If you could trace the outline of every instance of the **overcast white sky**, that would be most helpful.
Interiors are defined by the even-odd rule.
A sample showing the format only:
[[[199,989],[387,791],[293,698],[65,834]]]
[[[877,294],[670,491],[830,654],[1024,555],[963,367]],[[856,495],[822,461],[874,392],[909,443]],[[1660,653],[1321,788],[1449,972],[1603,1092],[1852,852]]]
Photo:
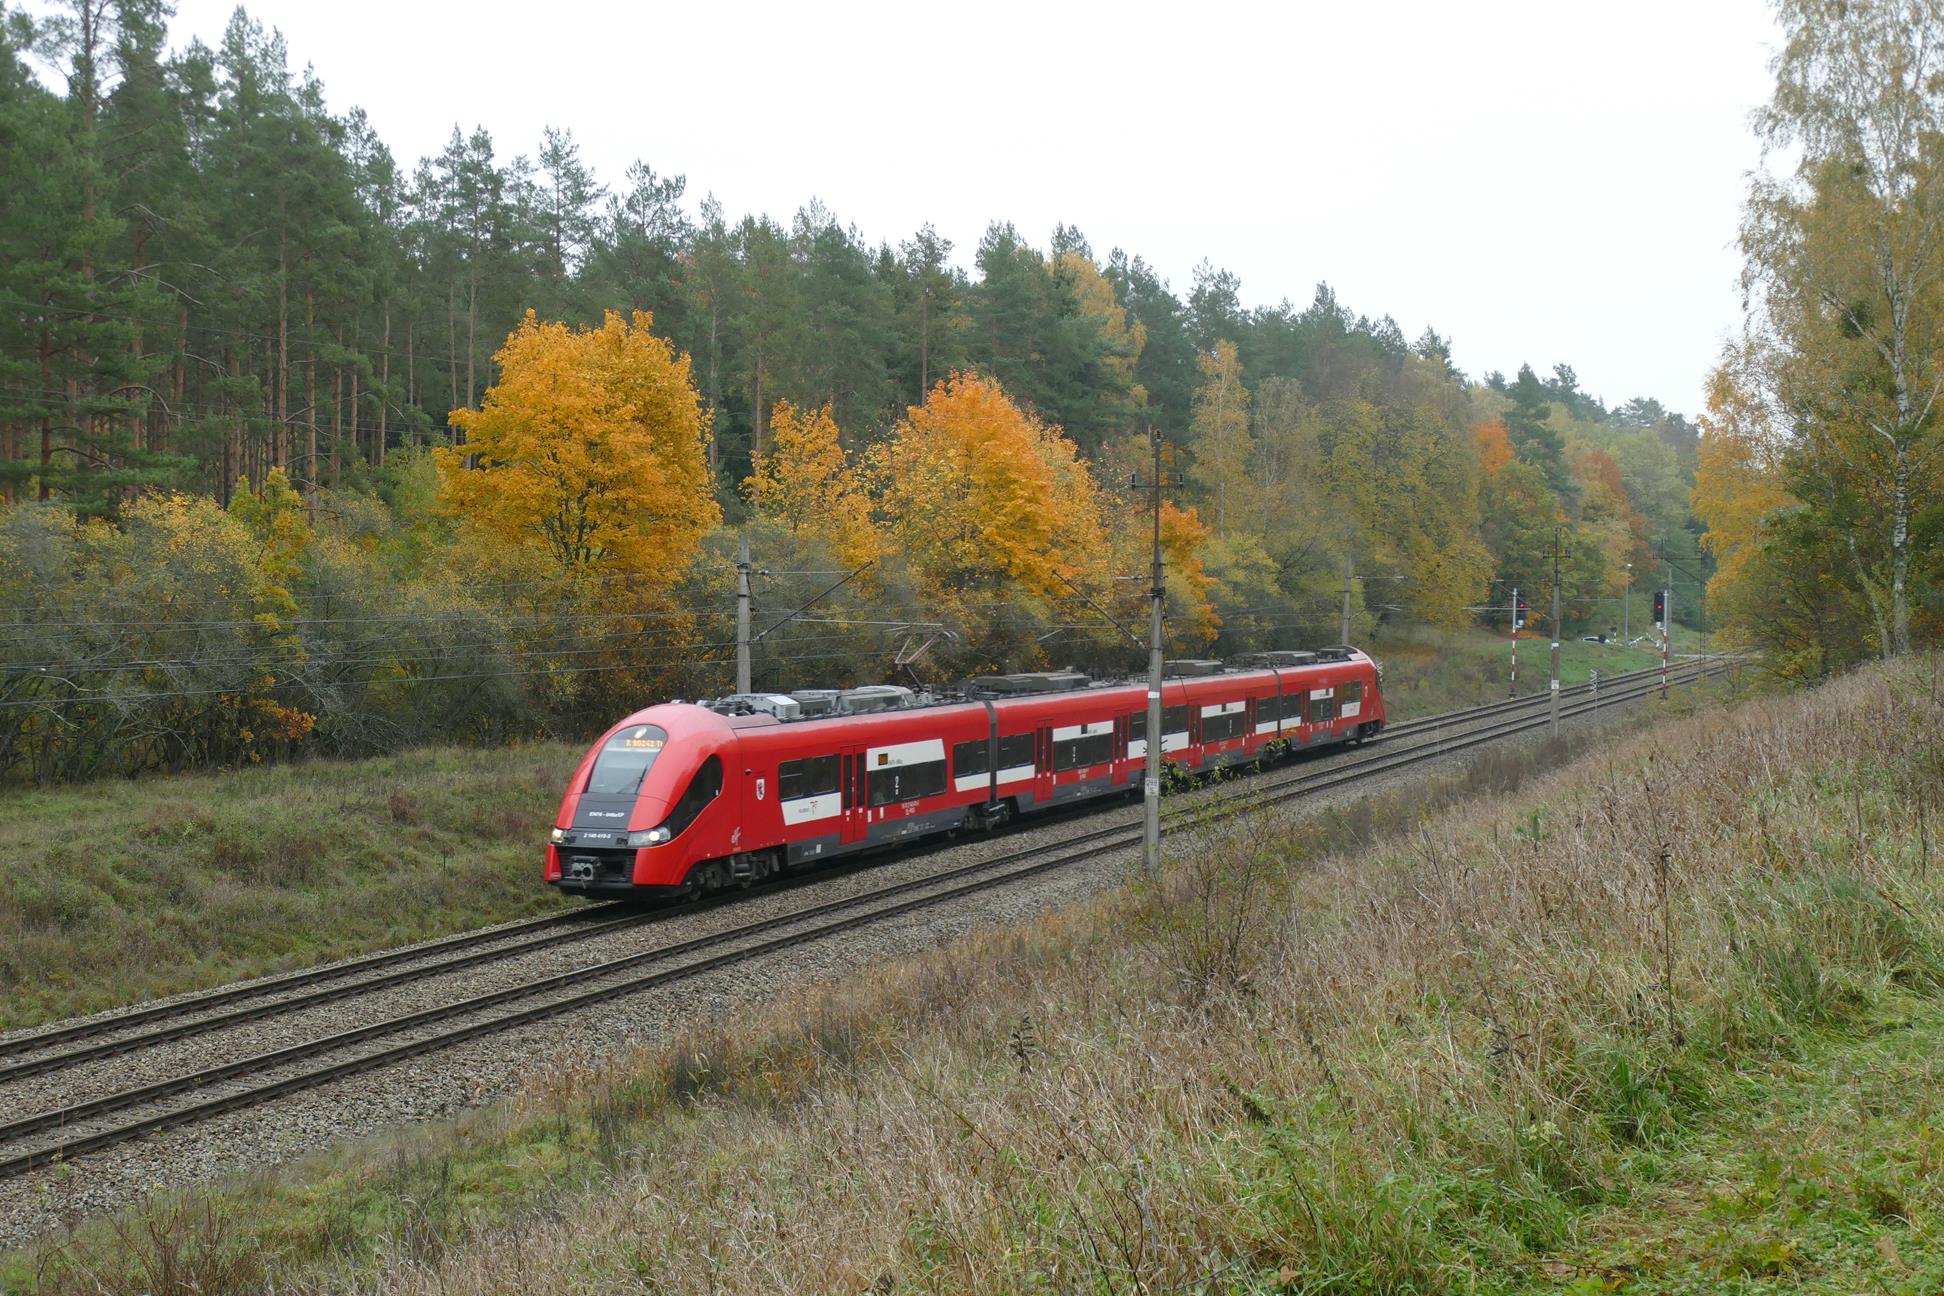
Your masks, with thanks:
[[[1321,279],[1358,313],[1393,315],[1413,339],[1428,323],[1454,339],[1456,363],[1472,374],[1565,362],[1608,404],[1643,394],[1694,415],[1712,358],[1740,318],[1734,235],[1747,172],[1758,162],[1748,114],[1767,97],[1776,33],[1762,0],[1230,5],[940,3],[542,4],[497,0],[254,0],[250,14],[286,34],[294,70],[314,64],[335,110],[362,105],[405,167],[442,147],[454,123],[488,128],[502,157],[535,152],[543,124],[572,128],[586,158],[609,183],[635,158],[688,178],[691,204],[713,191],[731,214],[764,210],[783,220],[814,195],[873,241],[901,239],[929,220],[966,262],[989,221],[1007,218],[1043,247],[1056,221],[1078,225],[1101,257],[1116,245],[1148,258],[1183,296],[1202,257],[1239,275],[1244,303],[1306,302]],[[173,40],[218,42],[234,0],[178,0]]]

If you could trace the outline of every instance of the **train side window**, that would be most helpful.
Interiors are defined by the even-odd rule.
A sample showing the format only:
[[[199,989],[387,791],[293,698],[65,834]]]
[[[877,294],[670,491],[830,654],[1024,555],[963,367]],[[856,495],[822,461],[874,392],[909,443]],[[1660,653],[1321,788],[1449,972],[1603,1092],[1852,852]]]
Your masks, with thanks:
[[[718,756],[711,755],[702,764],[663,825],[668,828],[672,836],[680,835],[720,793],[722,786],[722,762]]]
[[[986,738],[955,744],[952,750],[952,771],[955,777],[989,773],[990,742]]]
[[[1337,714],[1337,704],[1334,695],[1321,697],[1312,697],[1308,699],[1309,722],[1313,724],[1320,724],[1334,719]]]
[[[1004,770],[1035,765],[1035,735],[1029,733],[1000,737],[999,742],[999,769]]]
[[[1362,681],[1354,680],[1339,686],[1340,702],[1345,705],[1360,703],[1362,695],[1363,685]]]
[[[778,768],[778,800],[788,801],[834,793],[839,790],[840,774],[840,757],[833,755],[782,762]]]
[[[946,762],[942,760],[870,770],[868,777],[869,805],[873,807],[937,795],[945,791],[947,781]]]
[[[1130,742],[1144,742],[1146,738],[1147,726],[1147,712],[1143,710],[1132,715],[1129,719],[1130,728],[1129,733]]]
[[[1202,734],[1204,742],[1222,741],[1238,736],[1244,732],[1247,720],[1246,712],[1234,712],[1225,714],[1205,716],[1202,719]]]
[[[1054,743],[1054,767],[1056,771],[1066,771],[1085,766],[1102,764],[1111,759],[1113,751],[1113,733],[1108,733],[1061,740]]]
[[[1164,736],[1179,733],[1188,733],[1190,726],[1190,708],[1185,705],[1165,708],[1162,715],[1162,727]]]

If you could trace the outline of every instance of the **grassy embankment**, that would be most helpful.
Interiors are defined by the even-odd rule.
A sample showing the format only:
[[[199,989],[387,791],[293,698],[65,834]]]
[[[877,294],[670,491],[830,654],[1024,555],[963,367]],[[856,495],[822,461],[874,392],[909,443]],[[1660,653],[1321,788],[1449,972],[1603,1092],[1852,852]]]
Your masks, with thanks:
[[[500,750],[428,749],[373,760],[305,764],[56,788],[0,790],[0,857],[8,861],[0,887],[0,1027],[12,1027],[309,964],[518,916],[559,904],[537,881],[539,850],[565,779],[582,752],[559,743]]]
[[[9,863],[0,887],[0,1030],[348,956],[531,913],[560,903],[537,883],[539,845],[581,748],[571,744],[535,744],[511,749],[426,749],[393,757],[91,784],[69,789],[0,789],[0,852]],[[1478,632],[1400,632],[1382,645],[1395,715],[1420,714],[1503,697],[1503,640]],[[1599,645],[1568,644],[1563,672],[1569,681],[1631,668]],[[1529,678],[1544,688],[1543,666]]]
[[[1809,695],[1699,711],[1577,761],[1520,794],[1411,816],[1425,792],[1305,828],[1244,818],[1198,849],[1178,849],[1166,881],[892,967],[867,983],[793,995],[764,1021],[706,1030],[599,1076],[564,1065],[514,1107],[219,1194],[167,1201],[114,1229],[91,1228],[39,1259],[45,1290],[137,1290],[166,1262],[212,1291],[359,1286],[388,1292],[1213,1290],[1239,1292],[1935,1292],[1944,1278],[1944,1140],[1936,1108],[1944,1025],[1944,898],[1933,870],[1944,713],[1934,661],[1865,672]],[[1517,763],[1501,755],[1469,781],[1491,791]]]

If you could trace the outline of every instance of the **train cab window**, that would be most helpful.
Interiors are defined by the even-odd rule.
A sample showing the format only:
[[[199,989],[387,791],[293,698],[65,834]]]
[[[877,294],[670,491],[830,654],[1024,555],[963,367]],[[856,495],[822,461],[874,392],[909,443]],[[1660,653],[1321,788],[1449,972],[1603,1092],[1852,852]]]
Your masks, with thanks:
[[[951,771],[955,777],[990,773],[989,761],[991,746],[989,738],[954,744],[952,751]]]
[[[660,726],[636,725],[619,730],[604,743],[590,774],[585,793],[597,796],[632,796],[637,793],[645,776],[666,744],[667,734]]]
[[[868,804],[873,807],[937,795],[945,791],[947,783],[946,761],[940,760],[874,769],[868,771]]]
[[[1110,760],[1113,753],[1113,735],[1111,731],[1102,734],[1059,740],[1053,743],[1055,771],[1065,771],[1086,766],[1102,764]]]
[[[675,804],[663,826],[667,827],[672,835],[680,835],[720,793],[722,786],[722,762],[718,756],[711,755],[703,763],[680,798]]]
[[[1000,737],[998,766],[1001,771],[1035,765],[1034,735],[1028,733]]]
[[[1326,723],[1337,717],[1337,701],[1326,689],[1322,697],[1312,696],[1308,699],[1309,723],[1314,724]]]
[[[838,792],[840,779],[840,758],[834,755],[781,762],[778,769],[778,800],[789,801]]]

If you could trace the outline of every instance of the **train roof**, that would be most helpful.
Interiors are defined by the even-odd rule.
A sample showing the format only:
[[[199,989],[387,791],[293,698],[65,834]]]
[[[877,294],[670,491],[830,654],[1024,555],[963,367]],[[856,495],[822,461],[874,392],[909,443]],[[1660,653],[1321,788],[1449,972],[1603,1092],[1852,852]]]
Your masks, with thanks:
[[[975,677],[956,689],[917,691],[893,685],[873,685],[850,689],[808,689],[785,693],[736,694],[691,704],[679,702],[658,704],[631,715],[624,723],[677,723],[691,730],[696,724],[720,726],[719,732],[770,728],[819,720],[903,714],[951,706],[1046,700],[1114,689],[1145,688],[1146,676],[1097,679],[1075,670],[1012,673]],[[1168,685],[1185,685],[1358,663],[1375,663],[1367,654],[1347,644],[1309,650],[1272,650],[1238,655],[1225,661],[1210,659],[1176,659],[1164,663]]]

